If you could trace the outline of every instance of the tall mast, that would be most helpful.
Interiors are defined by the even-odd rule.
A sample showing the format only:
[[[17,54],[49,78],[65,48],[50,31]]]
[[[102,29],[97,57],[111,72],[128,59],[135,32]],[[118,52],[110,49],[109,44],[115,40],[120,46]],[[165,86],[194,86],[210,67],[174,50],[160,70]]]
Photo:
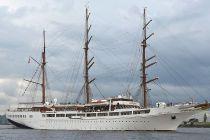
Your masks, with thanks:
[[[45,104],[45,100],[46,88],[46,82],[45,71],[46,59],[45,48],[46,50],[45,36],[45,29],[43,32],[43,44],[42,59],[41,67],[42,73],[42,85],[41,83],[42,89],[42,104]]]
[[[144,109],[145,108],[149,107],[148,106],[148,98],[147,100],[148,89],[147,84],[158,79],[158,77],[156,77],[153,79],[147,81],[147,76],[146,69],[151,66],[157,63],[158,62],[154,62],[150,64],[147,64],[147,60],[148,61],[154,58],[156,56],[153,56],[147,59],[146,56],[147,40],[153,35],[155,34],[153,33],[148,36],[147,35],[147,27],[150,23],[153,20],[149,20],[147,23],[146,14],[146,8],[144,8],[143,17],[143,39],[141,43],[142,51],[142,55],[141,72],[142,72],[141,75],[141,79],[142,79],[141,83],[141,87],[143,94]]]
[[[147,33],[146,35],[146,28],[143,28],[143,35],[142,48],[142,86],[144,101],[144,106],[146,109],[147,105],[147,87],[146,78],[147,80],[146,73],[146,69],[145,71],[146,63],[146,57],[145,50],[147,46],[146,37]],[[144,8],[143,19],[143,27],[146,25],[146,15],[145,10]]]
[[[36,71],[35,71],[31,79],[30,80],[24,79],[25,81],[29,82],[28,86],[25,88],[24,93],[25,93],[28,88],[30,84],[31,83],[40,85],[42,89],[42,99],[41,103],[44,104],[45,104],[46,99],[45,95],[46,97],[46,73],[45,69],[46,61],[46,53],[45,49],[46,51],[45,35],[45,30],[43,30],[43,49],[41,55],[42,58],[40,64],[37,60],[30,56],[29,59],[28,63],[30,63],[30,59],[31,59],[35,62],[40,66],[41,66],[41,73],[42,77],[41,77],[42,79],[40,83],[38,82],[33,81],[33,79],[35,75],[38,72]]]
[[[91,26],[88,21],[89,21],[90,12],[89,11],[87,7],[85,13],[86,13],[85,18],[85,40],[84,49],[83,47],[85,55],[84,60],[84,91],[86,98],[86,103],[90,103],[91,101],[90,83],[96,79],[94,78],[93,80],[89,81],[89,70],[92,66],[95,63],[93,62],[92,61],[94,57],[93,57],[89,60],[88,54],[90,39],[91,41],[92,35],[89,39],[89,33]]]

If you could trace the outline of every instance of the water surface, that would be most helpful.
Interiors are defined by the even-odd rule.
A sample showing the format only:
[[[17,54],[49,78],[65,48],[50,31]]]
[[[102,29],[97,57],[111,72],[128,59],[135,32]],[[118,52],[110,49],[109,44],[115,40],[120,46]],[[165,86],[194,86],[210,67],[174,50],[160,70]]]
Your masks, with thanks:
[[[176,131],[163,131],[159,132],[155,131],[67,131],[47,130],[43,130],[23,129],[13,128],[10,126],[0,126],[0,140],[76,140],[80,139],[87,140],[148,140],[200,140],[210,140],[210,128],[180,128]]]

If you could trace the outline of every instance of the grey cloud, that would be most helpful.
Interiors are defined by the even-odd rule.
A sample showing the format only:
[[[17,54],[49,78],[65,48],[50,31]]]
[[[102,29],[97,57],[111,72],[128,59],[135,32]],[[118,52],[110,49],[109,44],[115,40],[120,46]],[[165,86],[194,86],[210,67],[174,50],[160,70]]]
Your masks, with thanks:
[[[209,14],[208,1],[165,1],[156,2],[136,1],[131,2],[123,1],[113,1],[115,2],[105,1],[101,2],[95,1],[90,1],[91,19],[92,28],[91,32],[93,39],[90,45],[90,57],[95,55],[95,65],[91,71],[91,77],[96,77],[97,84],[106,97],[114,95],[125,90],[129,82],[132,81],[132,86],[136,88],[132,91],[134,96],[136,92],[139,80],[139,56],[138,47],[141,36],[141,15],[143,7],[147,6],[149,18],[152,17],[153,21],[149,29],[150,32],[155,32],[155,37],[150,40],[150,48],[155,51],[160,59],[158,65],[149,71],[149,78],[157,74],[160,78],[160,83],[168,90],[177,94],[178,97],[184,96],[187,100],[189,96],[182,92],[184,85],[189,93],[193,92],[189,87],[193,87],[201,93],[204,97],[208,98],[208,94],[204,93],[208,91],[208,86],[210,82],[209,69],[209,41],[208,28]],[[75,61],[79,61],[75,64],[78,69],[81,62],[83,51],[82,47],[84,27],[84,6],[88,1],[69,1],[65,0],[61,2],[51,1],[41,2],[37,1],[30,4],[26,3],[18,4],[16,11],[10,12],[8,10],[9,6],[0,7],[0,16],[5,17],[0,20],[0,31],[2,35],[0,39],[0,48],[1,52],[0,57],[0,65],[4,67],[0,69],[0,78],[20,79],[24,77],[28,78],[32,74],[32,70],[35,66],[32,64],[28,65],[26,61],[29,55],[39,58],[42,45],[42,35],[41,30],[46,27],[47,33],[47,58],[49,67],[55,72],[49,72],[49,80],[52,91],[54,91],[56,96],[64,97],[67,91],[66,89],[74,84],[74,78],[70,79]],[[82,85],[82,66],[80,66],[80,70],[78,78],[78,84],[72,92],[73,97],[76,97]],[[1,86],[2,91],[11,96],[15,94],[15,90],[8,90],[8,86]],[[161,95],[161,90],[154,87],[153,91],[155,96]],[[135,67],[135,73],[133,81],[131,78],[131,67]],[[99,92],[93,86],[93,93]],[[13,85],[12,89],[16,87],[16,83],[10,83]],[[164,59],[169,64],[166,64],[171,66],[166,66]],[[138,67],[131,66],[131,62]],[[94,97],[101,97],[97,93]],[[152,51],[148,52],[152,55]]]

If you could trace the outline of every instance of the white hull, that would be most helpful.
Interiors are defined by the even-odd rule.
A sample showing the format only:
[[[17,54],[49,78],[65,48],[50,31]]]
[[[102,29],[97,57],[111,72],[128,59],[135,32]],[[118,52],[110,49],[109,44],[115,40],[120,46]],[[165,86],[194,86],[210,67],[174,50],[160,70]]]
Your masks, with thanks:
[[[198,112],[198,110],[194,110],[182,111],[178,110],[178,108],[174,107],[167,107],[165,108],[151,108],[150,113],[146,114],[133,114],[129,115],[109,116],[83,117],[79,118],[59,117],[42,117],[43,113],[39,112],[8,112],[7,115],[8,120],[16,123],[15,125],[19,124],[20,125],[35,129],[64,130],[176,130],[179,125],[184,121],[190,117]],[[11,118],[12,115],[21,115],[26,114],[26,118]],[[176,118],[172,120],[172,116],[176,116]],[[29,118],[30,115],[34,117]]]

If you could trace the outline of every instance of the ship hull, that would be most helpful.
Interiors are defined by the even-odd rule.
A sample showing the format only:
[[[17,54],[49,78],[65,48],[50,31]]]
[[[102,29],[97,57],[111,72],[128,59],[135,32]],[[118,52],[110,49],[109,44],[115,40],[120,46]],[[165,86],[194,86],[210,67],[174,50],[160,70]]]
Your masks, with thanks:
[[[33,118],[23,118],[9,119],[10,122],[18,127],[25,128],[41,129],[58,130],[152,130],[159,131],[157,130],[164,131],[172,131],[176,130],[179,125],[198,111],[188,111],[186,112],[169,113],[150,114],[143,115],[141,114],[136,115],[116,116],[93,117],[75,118],[62,117],[45,118],[41,117],[41,113],[39,112],[30,112],[30,114],[27,112],[21,112],[21,114],[26,114],[26,116],[32,116],[33,114]],[[11,113],[12,112],[8,113],[11,117]]]
[[[7,119],[9,123],[10,123],[15,126],[19,128],[28,129],[33,129],[23,124],[19,123],[16,121],[10,120],[12,119]]]

